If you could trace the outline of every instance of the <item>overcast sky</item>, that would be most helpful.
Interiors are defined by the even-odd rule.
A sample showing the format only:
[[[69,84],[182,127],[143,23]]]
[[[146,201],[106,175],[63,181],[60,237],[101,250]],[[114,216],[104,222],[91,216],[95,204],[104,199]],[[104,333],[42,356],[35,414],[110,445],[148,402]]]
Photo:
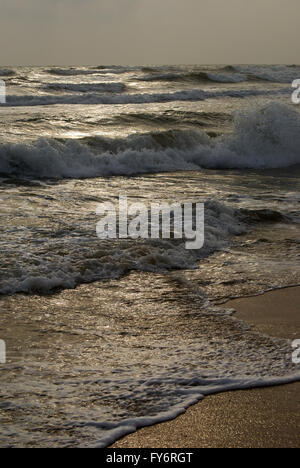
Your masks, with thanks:
[[[0,0],[0,65],[51,65],[136,64],[168,64],[293,63],[300,63],[299,31],[300,27],[300,0]]]

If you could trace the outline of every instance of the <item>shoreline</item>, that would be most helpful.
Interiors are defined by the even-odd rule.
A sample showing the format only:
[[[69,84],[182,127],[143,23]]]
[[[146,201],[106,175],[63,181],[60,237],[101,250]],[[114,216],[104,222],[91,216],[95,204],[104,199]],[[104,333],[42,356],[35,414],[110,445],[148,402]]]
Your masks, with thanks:
[[[298,432],[300,425],[300,403],[299,398],[300,382],[290,384],[242,390],[229,391],[207,396],[197,404],[189,407],[185,413],[170,421],[140,429],[136,432],[126,436],[113,444],[110,448],[245,448],[300,448],[300,442]],[[289,339],[300,339],[300,317],[299,313],[300,295],[300,285],[288,288],[277,289],[258,296],[229,300],[225,305],[236,310],[235,317],[248,323],[253,330],[271,336]]]

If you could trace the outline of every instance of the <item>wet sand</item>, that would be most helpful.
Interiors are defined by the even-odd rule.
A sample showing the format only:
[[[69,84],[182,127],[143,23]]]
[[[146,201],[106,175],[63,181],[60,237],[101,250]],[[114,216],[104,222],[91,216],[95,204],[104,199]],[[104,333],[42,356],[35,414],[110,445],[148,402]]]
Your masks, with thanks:
[[[112,448],[247,448],[300,448],[299,428],[300,424],[300,382],[292,384],[274,387],[228,392],[207,397],[196,405],[188,409],[186,413],[171,421],[142,429],[122,439],[114,444]],[[273,291],[260,296],[233,300],[226,304],[237,310],[236,316],[250,324],[255,330],[269,335],[292,339],[300,339],[300,286]]]

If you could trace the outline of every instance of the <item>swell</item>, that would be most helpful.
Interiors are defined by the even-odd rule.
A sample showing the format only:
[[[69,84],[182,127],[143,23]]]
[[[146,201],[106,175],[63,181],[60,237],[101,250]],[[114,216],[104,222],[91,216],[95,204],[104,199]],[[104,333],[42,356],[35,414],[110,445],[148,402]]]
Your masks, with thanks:
[[[108,66],[110,67],[102,66],[98,66],[92,69],[80,68],[56,68],[44,69],[45,73],[52,75],[63,76],[70,76],[91,75],[120,74],[127,73],[131,71],[137,70],[137,67],[130,67]]]
[[[39,96],[33,95],[26,95],[22,96],[16,95],[8,95],[6,103],[0,105],[4,107],[33,106],[64,104],[92,105],[135,104],[159,103],[181,101],[185,102],[192,101],[196,102],[208,99],[214,99],[230,97],[243,99],[244,98],[258,96],[273,96],[290,93],[290,89],[286,88],[276,89],[277,90],[239,89],[226,89],[210,91],[206,91],[201,89],[185,90],[169,93],[151,93],[112,95],[90,93],[69,95],[43,95]]]
[[[290,83],[295,79],[299,78],[300,70],[299,66],[290,67],[286,66],[253,66],[249,65],[241,66],[235,65],[237,66],[227,66],[220,69],[208,71],[199,70],[185,71],[172,70],[168,71],[164,71],[152,69],[144,69],[144,75],[136,79],[141,81],[152,82],[160,81],[167,82],[198,82],[203,83],[207,82],[220,83],[240,83],[249,81],[262,81],[278,83]]]
[[[238,83],[248,81],[248,77],[241,74],[231,74],[227,73],[221,74],[220,73],[198,72],[193,72],[184,73],[176,72],[172,72],[159,74],[157,73],[150,73],[138,78],[139,81],[154,82],[158,81],[169,82],[200,82],[231,83]]]
[[[248,222],[259,223],[257,222],[272,223],[284,223],[291,222],[295,219],[292,213],[288,214],[284,214],[278,211],[269,209],[261,209],[253,210],[245,209],[241,209],[241,213],[247,218]]]
[[[0,76],[3,77],[8,76],[12,76],[16,75],[16,72],[10,69],[0,69]]]
[[[63,76],[71,76],[90,75],[99,74],[99,70],[82,69],[72,68],[52,68],[50,69],[44,69],[45,73],[52,75]]]
[[[292,83],[292,81],[299,78],[300,70],[300,66],[290,67],[282,65],[266,66],[256,66],[243,65],[231,67],[236,73],[240,73],[247,76],[250,80],[255,80],[278,83]]]
[[[126,86],[124,83],[118,82],[120,83],[112,82],[102,82],[98,83],[49,83],[42,86],[43,89],[57,91],[64,91],[86,93],[92,92],[107,93],[120,93],[126,90]]]
[[[159,125],[192,125],[200,127],[219,126],[232,122],[232,116],[229,114],[218,112],[209,112],[175,111],[170,110],[162,113],[151,113],[141,112],[121,114],[115,118],[116,123],[121,123],[127,125],[133,123],[156,126]],[[111,119],[107,122],[111,125]]]

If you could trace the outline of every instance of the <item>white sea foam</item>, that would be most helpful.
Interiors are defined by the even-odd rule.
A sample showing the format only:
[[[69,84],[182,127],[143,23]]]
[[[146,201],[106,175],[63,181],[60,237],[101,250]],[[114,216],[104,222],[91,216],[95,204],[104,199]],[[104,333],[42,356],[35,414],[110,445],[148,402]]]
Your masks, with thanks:
[[[242,390],[281,385],[300,381],[300,371],[298,370],[292,374],[282,377],[270,377],[250,376],[249,372],[247,377],[234,380],[229,378],[213,382],[201,382],[200,378],[198,386],[195,378],[195,389],[188,388],[183,392],[179,390],[178,393],[186,396],[180,402],[171,407],[171,409],[161,412],[155,416],[139,417],[123,420],[117,423],[102,422],[97,424],[90,421],[82,422],[82,427],[93,427],[99,429],[99,441],[90,446],[94,448],[105,448],[127,435],[137,431],[138,429],[172,420],[184,413],[190,406],[194,405],[209,395],[236,390]],[[76,427],[76,425],[70,424],[69,428]],[[184,381],[180,381],[181,385],[185,385]],[[83,444],[83,448],[89,445]],[[186,383],[188,386],[191,382]],[[160,383],[158,379],[157,384]],[[100,435],[102,431],[102,438]]]
[[[111,278],[118,278],[130,270],[155,271],[189,268],[195,268],[199,259],[209,256],[212,252],[225,247],[232,236],[239,235],[246,230],[242,215],[239,211],[214,201],[207,201],[205,209],[205,245],[201,250],[193,251],[185,249],[185,241],[140,239],[139,241],[99,240],[96,235],[96,217],[90,224],[95,226],[95,231],[78,236],[74,236],[69,232],[65,232],[62,246],[60,237],[49,237],[42,240],[49,246],[44,254],[40,252],[40,245],[33,242],[30,231],[23,231],[21,244],[18,238],[10,243],[8,249],[6,237],[2,239],[6,246],[6,251],[12,252],[8,258],[18,258],[18,268],[16,272],[12,264],[9,270],[7,264],[0,276],[0,294],[13,294],[17,292],[47,292],[57,288],[73,289],[78,284]],[[32,248],[26,255],[23,251],[23,241]]]
[[[0,173],[7,176],[42,178],[89,178],[101,176],[130,175],[146,173],[171,172],[181,170],[198,170],[202,168],[235,168],[242,169],[253,168],[257,169],[285,167],[300,164],[300,114],[289,107],[274,102],[262,107],[242,112],[238,112],[235,116],[234,130],[232,134],[216,138],[209,137],[206,133],[199,131],[173,132],[158,136],[154,134],[131,137],[123,140],[101,140],[93,148],[76,140],[68,140],[64,142],[42,139],[31,145],[19,144],[1,144],[0,149]]]

